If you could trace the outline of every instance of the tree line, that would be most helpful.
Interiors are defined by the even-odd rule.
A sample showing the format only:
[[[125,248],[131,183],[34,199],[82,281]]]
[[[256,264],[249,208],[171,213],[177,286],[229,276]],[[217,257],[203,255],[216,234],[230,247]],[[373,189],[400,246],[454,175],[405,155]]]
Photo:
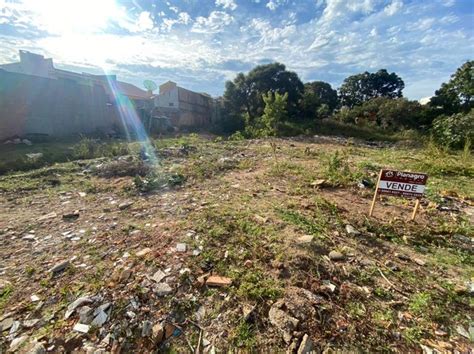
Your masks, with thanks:
[[[318,81],[303,83],[295,72],[287,70],[283,63],[274,63],[257,66],[245,74],[240,72],[232,81],[226,81],[224,94],[221,100],[222,117],[221,128],[228,133],[238,131],[248,137],[287,135],[286,129],[290,126],[309,124],[316,125],[324,119],[331,119],[348,124],[371,126],[389,130],[412,129],[430,133],[441,144],[455,148],[461,147],[474,137],[474,61],[467,61],[436,91],[428,104],[422,105],[418,102],[403,97],[404,82],[401,77],[394,72],[390,73],[384,68],[372,73],[366,72],[347,77],[336,91],[328,82]]]

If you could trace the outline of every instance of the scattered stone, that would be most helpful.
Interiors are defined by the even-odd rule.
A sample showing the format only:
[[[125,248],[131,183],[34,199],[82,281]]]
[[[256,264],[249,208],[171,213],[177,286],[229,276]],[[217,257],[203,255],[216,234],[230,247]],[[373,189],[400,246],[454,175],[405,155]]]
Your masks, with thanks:
[[[0,322],[0,331],[2,332],[8,330],[12,327],[14,322],[13,318],[9,317]]]
[[[103,310],[99,308],[98,312],[97,313],[95,312],[96,315],[91,324],[92,326],[101,327],[107,321],[108,317],[107,313]]]
[[[345,257],[341,252],[333,250],[333,251],[330,252],[329,255],[328,254],[330,260],[335,261],[341,261],[345,259]]]
[[[40,217],[39,219],[38,217],[38,221],[43,221],[49,219],[55,218],[57,217],[57,213],[56,212],[53,212],[49,213]]]
[[[333,284],[328,280],[323,280],[323,285],[321,287],[322,291],[327,290],[332,293],[335,291],[336,287],[337,286]]]
[[[28,234],[22,237],[22,239],[29,241],[34,241],[36,237],[34,237],[36,236],[32,234]]]
[[[130,268],[126,268],[120,273],[119,280],[121,282],[126,282],[130,277],[132,273],[132,270]]]
[[[80,297],[73,302],[69,305],[68,306],[64,318],[67,319],[72,315],[77,308],[83,306],[83,305],[92,303],[92,299],[90,297],[86,296],[82,297]]]
[[[363,266],[371,266],[375,265],[375,261],[374,263],[372,260],[365,258],[364,258],[360,260],[360,264]]]
[[[27,344],[29,345],[25,348],[24,352],[30,354],[44,354],[46,353],[46,349],[43,344],[36,341],[31,342],[33,343]]]
[[[24,335],[17,338],[13,339],[9,347],[10,351],[15,352],[24,344],[26,343],[29,338],[27,335]]]
[[[66,269],[70,264],[69,260],[67,260],[58,263],[52,267],[49,271],[49,272],[54,274],[57,273],[58,273]]]
[[[413,258],[413,262],[414,262],[419,265],[422,266],[426,265],[426,262],[424,260],[417,258]]]
[[[4,290],[4,289],[9,287],[11,286],[11,282],[7,280],[1,279],[0,280],[0,292]]]
[[[154,290],[158,297],[159,296],[165,296],[171,293],[172,292],[172,288],[166,283],[158,283]]]
[[[449,334],[445,331],[440,329],[436,329],[438,330],[435,330],[435,335],[444,337],[448,335]]]
[[[163,271],[159,270],[157,271],[156,271],[152,278],[155,282],[160,283],[166,276],[166,275]]]
[[[92,322],[93,318],[93,313],[94,309],[88,306],[82,306],[78,312],[78,313],[80,317],[79,321],[80,323],[89,325]]]
[[[85,197],[87,194],[84,192],[78,192],[78,195],[81,197]]]
[[[243,304],[242,309],[243,317],[244,321],[248,321],[253,315],[256,308],[256,306],[253,306],[249,304]]]
[[[268,220],[268,218],[260,216],[261,215],[255,214],[254,217],[255,221],[259,222],[257,223],[265,224]]]
[[[289,315],[278,307],[283,306],[283,302],[279,301],[273,305],[270,309],[269,314],[269,320],[271,324],[279,329],[283,332],[283,337],[286,343],[290,343],[292,336],[293,331],[296,329],[299,323],[299,320]]]
[[[176,251],[179,252],[186,252],[187,248],[187,245],[184,243],[178,243],[176,246]]]
[[[202,342],[203,347],[208,347],[211,343],[210,341],[205,338],[204,339],[203,337]]]
[[[304,236],[300,236],[297,240],[297,243],[302,244],[306,244],[311,243],[314,237],[311,235],[302,235]]]
[[[142,337],[148,337],[152,335],[153,329],[152,322],[151,322],[147,320],[145,321],[143,321],[142,328],[142,334],[141,332]]]
[[[201,322],[204,318],[206,314],[206,310],[204,306],[201,305],[195,313],[195,317],[197,321],[197,322]]]
[[[318,179],[314,181],[311,184],[311,186],[316,187],[322,187],[326,186],[326,180],[324,179]]]
[[[298,349],[297,354],[308,354],[313,352],[314,350],[314,345],[312,341],[307,334],[305,334]]]
[[[210,276],[206,281],[206,285],[211,286],[222,287],[229,286],[232,284],[232,280],[230,278],[219,276]]]
[[[246,260],[244,263],[244,266],[247,268],[251,268],[253,264],[254,263],[250,260]]]
[[[33,319],[29,320],[23,321],[22,325],[27,329],[33,328],[40,320],[38,319]]]
[[[395,256],[404,261],[410,261],[411,259],[408,255],[397,253],[395,253]]]
[[[79,214],[79,210],[75,210],[75,211],[63,214],[62,217],[63,219],[68,220],[74,220],[78,218],[79,218],[80,212]]]
[[[132,205],[133,205],[133,202],[127,201],[129,202],[124,202],[120,204],[119,204],[118,208],[121,210],[124,210],[128,208]]]
[[[360,232],[351,225],[349,224],[348,223],[345,227],[345,229],[348,235],[352,235],[355,236],[360,235]]]
[[[84,334],[89,332],[90,326],[88,325],[83,324],[79,323],[76,323],[73,328],[73,330],[80,333],[84,333]]]
[[[152,252],[151,248],[145,248],[136,253],[136,256],[139,257],[143,257],[149,253]]]
[[[193,250],[192,254],[193,256],[197,256],[200,255],[201,251],[198,249],[194,249],[196,250]]]
[[[37,295],[34,294],[30,296],[30,300],[33,302],[37,302],[41,300],[40,299]]]
[[[164,333],[164,329],[161,323],[157,323],[153,326],[152,331],[152,336],[153,340],[157,343],[161,343],[163,339]]]
[[[396,272],[400,270],[400,268],[392,261],[389,260],[385,262],[384,265],[392,271]]]

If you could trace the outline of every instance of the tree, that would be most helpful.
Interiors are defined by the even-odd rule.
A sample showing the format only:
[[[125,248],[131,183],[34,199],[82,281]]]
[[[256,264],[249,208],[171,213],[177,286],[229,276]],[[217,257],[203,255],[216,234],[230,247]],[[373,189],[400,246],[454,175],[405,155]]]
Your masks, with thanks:
[[[448,116],[441,115],[434,120],[431,132],[435,142],[442,146],[457,149],[468,146],[474,139],[474,109],[472,109],[466,113],[459,113]]]
[[[224,95],[225,104],[229,109],[229,115],[244,117],[252,125],[254,120],[262,116],[264,110],[265,104],[263,100],[263,94],[267,94],[268,91],[288,94],[287,105],[287,110],[290,116],[296,116],[297,111],[297,106],[303,92],[304,86],[296,73],[286,70],[285,64],[277,63],[262,65],[256,67],[247,74],[239,73],[234,80],[226,82],[226,89]]]
[[[287,92],[282,95],[277,92],[274,93],[270,91],[265,95],[265,93],[262,97],[265,104],[264,112],[261,118],[262,128],[262,135],[267,136],[273,136],[277,135],[279,125],[286,120],[288,115],[287,110],[288,93]]]
[[[425,118],[424,108],[418,101],[410,101],[404,98],[393,99],[385,97],[377,97],[351,109],[347,108],[343,109],[336,115],[336,119],[349,123],[366,124],[371,124],[386,128],[418,128],[429,123]]]
[[[333,89],[329,83],[318,81],[305,83],[303,96],[301,100],[301,107],[303,114],[307,117],[316,118],[314,117],[321,118],[330,115],[337,106],[338,104],[338,98],[337,91]]]
[[[452,114],[462,112],[467,112],[474,107],[474,61],[472,60],[466,62],[455,71],[448,83],[442,83],[441,88],[436,91],[434,96],[430,99],[430,106],[437,108],[444,114]]]
[[[404,82],[395,72],[388,73],[386,69],[382,69],[374,73],[365,72],[360,74],[350,76],[345,79],[339,90],[340,99],[342,104],[349,107],[353,107],[374,98],[381,97],[394,98],[398,98],[402,97],[402,91],[404,87]]]

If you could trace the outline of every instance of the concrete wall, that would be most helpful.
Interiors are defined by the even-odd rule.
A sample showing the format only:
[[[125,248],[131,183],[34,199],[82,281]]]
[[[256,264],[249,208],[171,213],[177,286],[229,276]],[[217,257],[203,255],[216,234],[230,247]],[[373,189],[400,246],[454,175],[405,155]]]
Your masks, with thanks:
[[[81,85],[74,81],[62,79],[50,79],[4,71],[0,69],[0,139],[5,139],[17,135],[33,134],[38,133],[59,136],[82,133],[91,133],[99,131],[121,130],[121,123],[114,105],[110,100],[102,86],[98,85]]]

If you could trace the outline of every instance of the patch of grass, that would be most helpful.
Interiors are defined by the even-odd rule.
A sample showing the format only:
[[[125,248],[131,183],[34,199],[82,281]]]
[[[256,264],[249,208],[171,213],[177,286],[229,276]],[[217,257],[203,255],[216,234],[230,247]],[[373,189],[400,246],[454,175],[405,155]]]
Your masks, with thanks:
[[[410,298],[409,305],[409,309],[414,315],[421,316],[426,315],[427,312],[432,304],[432,298],[430,294],[426,292],[422,292],[420,293],[415,294]]]
[[[366,309],[363,303],[357,302],[350,302],[346,305],[346,309],[350,317],[356,318],[360,318],[363,317],[366,313]]]
[[[232,340],[235,346],[240,347],[244,347],[250,349],[255,348],[256,342],[256,336],[254,324],[250,324],[242,320],[235,329]]]
[[[269,275],[257,270],[252,270],[244,273],[240,278],[240,284],[236,292],[238,296],[250,300],[258,301],[273,300],[278,298],[283,294],[283,290],[279,283],[269,276]]]
[[[354,172],[351,168],[348,159],[348,155],[347,151],[336,151],[335,153],[329,154],[322,159],[321,164],[322,172],[324,177],[328,182],[334,186],[347,186],[360,177],[358,173]]]
[[[0,311],[3,311],[5,305],[12,294],[14,289],[12,284],[7,284],[7,285],[3,287],[3,288],[0,292]]]

